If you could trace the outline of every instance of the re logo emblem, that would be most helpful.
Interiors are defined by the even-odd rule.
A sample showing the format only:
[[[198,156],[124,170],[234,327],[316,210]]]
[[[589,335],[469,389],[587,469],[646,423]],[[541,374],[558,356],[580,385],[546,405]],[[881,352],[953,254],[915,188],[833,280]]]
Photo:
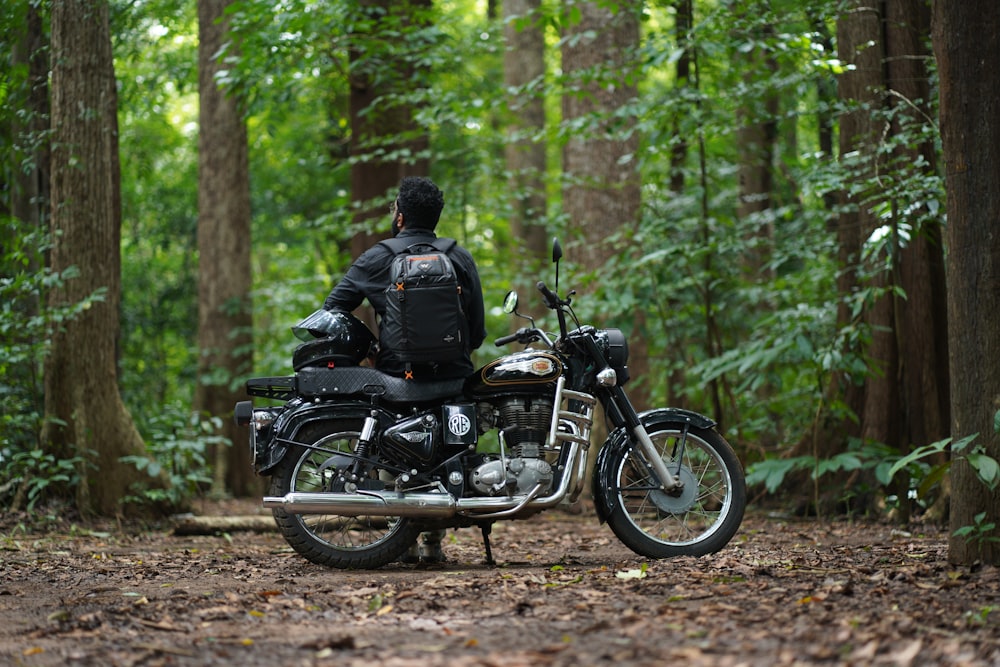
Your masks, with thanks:
[[[449,418],[448,425],[449,431],[456,436],[464,436],[471,430],[471,420],[464,414],[459,413],[453,415]]]

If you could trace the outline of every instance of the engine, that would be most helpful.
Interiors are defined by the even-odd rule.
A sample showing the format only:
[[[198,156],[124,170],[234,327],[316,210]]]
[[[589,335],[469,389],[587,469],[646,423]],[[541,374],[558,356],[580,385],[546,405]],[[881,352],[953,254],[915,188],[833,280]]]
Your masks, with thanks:
[[[552,417],[552,399],[529,397],[511,397],[496,406],[480,406],[479,415],[480,428],[484,431],[496,427],[500,431],[502,447],[501,454],[488,456],[488,460],[472,469],[469,474],[469,482],[479,493],[490,496],[524,494],[541,483],[543,493],[551,488],[553,477],[552,464],[545,458],[546,450],[545,445]]]

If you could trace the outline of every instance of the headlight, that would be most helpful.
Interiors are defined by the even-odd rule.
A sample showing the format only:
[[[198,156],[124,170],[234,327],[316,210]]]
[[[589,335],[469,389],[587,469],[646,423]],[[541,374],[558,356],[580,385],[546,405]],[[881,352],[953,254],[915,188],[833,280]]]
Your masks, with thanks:
[[[617,383],[617,373],[612,368],[606,368],[596,374],[597,380],[600,385],[608,387],[614,387]]]
[[[623,385],[628,381],[629,377],[627,366],[629,353],[627,339],[620,329],[607,329],[599,332],[598,337],[599,343],[605,358],[610,366],[615,372],[617,376],[617,383]]]

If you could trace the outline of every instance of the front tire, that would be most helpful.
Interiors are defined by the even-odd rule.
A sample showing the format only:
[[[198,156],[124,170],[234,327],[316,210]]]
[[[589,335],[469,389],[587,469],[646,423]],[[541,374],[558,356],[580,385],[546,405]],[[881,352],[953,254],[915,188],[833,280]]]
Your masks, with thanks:
[[[680,477],[685,487],[678,493],[665,493],[654,486],[646,460],[637,447],[627,444],[610,454],[599,481],[602,486],[600,496],[606,504],[604,514],[613,532],[627,546],[639,555],[657,559],[679,556],[701,556],[717,552],[729,543],[741,524],[746,504],[746,488],[742,466],[728,442],[714,430],[690,428],[685,438],[680,425],[667,423],[648,427],[650,437],[669,470]]]
[[[420,530],[409,519],[397,517],[367,516],[354,517],[314,514],[292,514],[281,508],[273,508],[272,513],[284,538],[293,549],[313,563],[343,569],[374,569],[397,560],[416,540]],[[352,460],[337,452],[354,452],[363,423],[361,418],[326,421],[305,425],[296,437],[296,441],[310,446],[292,446],[274,470],[270,490],[271,495],[282,496],[290,492],[328,492],[332,490],[338,466],[342,467]],[[380,471],[377,466],[369,472],[368,479],[379,480]]]

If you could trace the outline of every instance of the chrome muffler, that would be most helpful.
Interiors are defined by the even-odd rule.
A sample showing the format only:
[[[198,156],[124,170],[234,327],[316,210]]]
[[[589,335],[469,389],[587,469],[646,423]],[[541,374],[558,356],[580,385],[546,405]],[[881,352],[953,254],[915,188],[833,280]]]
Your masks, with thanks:
[[[457,510],[456,500],[448,493],[402,493],[394,491],[376,491],[360,490],[355,493],[325,493],[291,492],[283,496],[268,496],[263,498],[263,506],[267,508],[280,508],[291,514],[330,514],[344,516],[381,516],[426,517],[440,518],[453,516]]]

